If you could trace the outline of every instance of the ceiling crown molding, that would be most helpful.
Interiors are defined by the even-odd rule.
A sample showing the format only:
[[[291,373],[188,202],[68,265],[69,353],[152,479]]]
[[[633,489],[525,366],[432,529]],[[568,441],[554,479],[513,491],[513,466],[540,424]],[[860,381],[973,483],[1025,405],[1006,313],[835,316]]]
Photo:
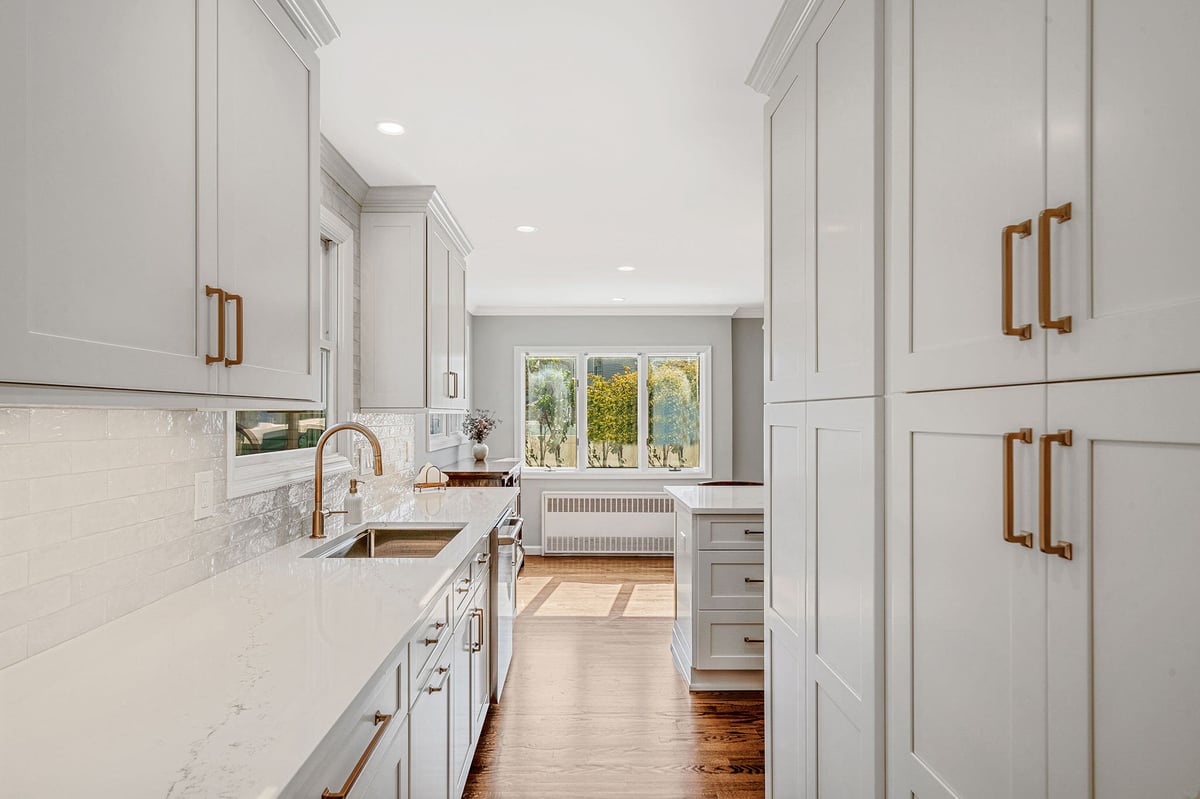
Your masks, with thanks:
[[[779,78],[821,3],[821,0],[786,0],[775,20],[764,44],[745,82],[758,93],[769,94],[775,83]]]
[[[316,47],[321,47],[329,44],[340,37],[341,33],[322,0],[279,0],[280,4],[298,26],[305,36],[314,42]]]
[[[368,187],[361,209],[365,212],[417,212],[426,213],[434,217],[445,229],[455,244],[465,256],[473,252],[473,245],[456,219],[435,186],[393,186],[389,187]]]
[[[353,167],[326,137],[322,134],[320,142],[320,161],[321,169],[331,176],[336,183],[340,186],[361,206],[367,195],[368,185]]]

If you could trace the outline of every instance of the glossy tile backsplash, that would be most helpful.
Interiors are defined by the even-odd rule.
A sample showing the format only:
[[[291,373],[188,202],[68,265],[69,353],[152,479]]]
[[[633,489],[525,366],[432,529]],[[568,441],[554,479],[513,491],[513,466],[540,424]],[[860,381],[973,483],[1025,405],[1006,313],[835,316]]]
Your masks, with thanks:
[[[0,669],[308,533],[312,504],[311,479],[253,495],[226,499],[226,412],[199,411],[0,408]],[[411,492],[416,416],[364,413],[355,417],[378,433],[384,452],[385,476],[368,480],[366,514],[406,500]],[[193,521],[195,473],[214,471],[215,514]],[[328,507],[340,508],[347,490],[347,473],[326,476],[324,490]],[[343,530],[341,516],[332,516],[326,530],[331,537]]]

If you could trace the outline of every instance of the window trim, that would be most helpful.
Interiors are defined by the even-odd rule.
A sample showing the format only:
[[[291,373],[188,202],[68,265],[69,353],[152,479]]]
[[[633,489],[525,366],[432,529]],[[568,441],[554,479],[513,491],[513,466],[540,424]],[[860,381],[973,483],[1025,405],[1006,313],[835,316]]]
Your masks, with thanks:
[[[336,278],[337,302],[335,374],[331,382],[334,418],[325,420],[330,424],[349,420],[354,410],[353,380],[354,364],[354,299],[355,239],[353,227],[323,204],[320,208],[320,236],[333,244],[336,261]],[[226,413],[226,448],[227,498],[246,496],[312,478],[314,473],[313,452],[308,449],[240,456],[236,455],[236,409]],[[324,454],[324,473],[328,475],[351,471],[352,450],[349,436],[334,440]]]
[[[514,346],[515,426],[514,451],[521,460],[524,475],[529,479],[674,480],[708,479],[712,477],[713,419],[712,408],[713,396],[712,345],[697,346],[681,345],[650,347],[635,346],[581,347]],[[638,442],[638,468],[620,469],[587,466],[587,436],[586,359],[588,355],[609,356],[634,356],[638,357],[639,379],[638,404],[639,431],[649,431],[647,378],[649,358],[665,356],[700,356],[701,431],[700,450],[701,463],[698,467],[674,471],[666,468],[648,466],[648,451],[643,440]],[[525,463],[525,360],[527,356],[541,357],[572,356],[576,357],[576,416],[577,442],[575,467],[552,468],[532,466]]]

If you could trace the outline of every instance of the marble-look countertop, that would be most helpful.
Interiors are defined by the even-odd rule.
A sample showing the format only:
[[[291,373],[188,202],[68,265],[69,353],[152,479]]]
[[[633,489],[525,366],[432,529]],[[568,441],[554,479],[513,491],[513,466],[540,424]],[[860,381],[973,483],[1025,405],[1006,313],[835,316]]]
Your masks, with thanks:
[[[180,797],[267,799],[278,795],[420,616],[421,611],[517,493],[512,488],[453,488],[443,493],[419,495],[378,521],[437,521],[469,524],[439,555],[430,559],[315,559],[299,557],[323,543],[304,537],[188,588],[0,672],[0,795],[15,797],[89,798]]]
[[[760,514],[764,512],[764,498],[765,492],[763,486],[667,486],[664,490],[693,514]]]

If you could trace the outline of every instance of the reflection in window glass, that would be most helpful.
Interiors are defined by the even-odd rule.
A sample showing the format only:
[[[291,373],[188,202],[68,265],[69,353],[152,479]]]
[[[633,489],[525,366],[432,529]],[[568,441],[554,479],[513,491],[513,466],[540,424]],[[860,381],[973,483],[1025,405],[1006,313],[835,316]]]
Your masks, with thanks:
[[[324,411],[282,412],[260,411],[238,411],[236,415],[236,452],[239,456],[315,447],[326,426]]]
[[[559,467],[574,468],[577,464],[576,389],[576,356],[530,356],[525,358],[525,464],[535,467]]]
[[[700,464],[700,358],[695,356],[653,356],[648,359],[649,444],[648,453],[650,467],[675,469],[694,468]]]
[[[637,440],[638,436],[638,356],[594,356],[587,358],[587,467],[592,468],[638,468]]]

